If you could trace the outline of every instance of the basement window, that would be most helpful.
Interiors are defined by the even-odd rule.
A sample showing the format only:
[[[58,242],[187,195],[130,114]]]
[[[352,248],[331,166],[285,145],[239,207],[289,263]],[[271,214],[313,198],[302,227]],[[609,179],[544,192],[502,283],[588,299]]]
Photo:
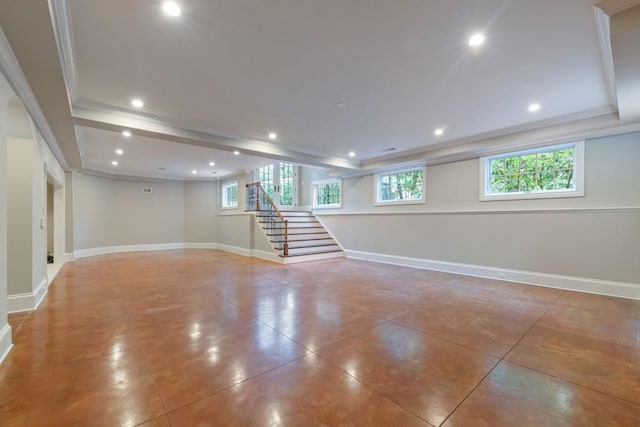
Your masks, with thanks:
[[[339,178],[325,180],[317,181],[312,182],[313,190],[313,208],[341,208],[342,180]]]
[[[238,185],[237,181],[227,183],[222,185],[222,209],[230,209],[237,208],[238,204]]]
[[[376,197],[376,201],[375,205],[389,205],[406,204],[425,203],[425,190],[424,185],[425,171],[425,167],[421,167],[413,169],[403,170],[390,173],[383,173],[375,175]]]
[[[584,196],[584,141],[571,143],[523,151],[507,153],[480,158],[480,201],[494,200],[575,197]]]

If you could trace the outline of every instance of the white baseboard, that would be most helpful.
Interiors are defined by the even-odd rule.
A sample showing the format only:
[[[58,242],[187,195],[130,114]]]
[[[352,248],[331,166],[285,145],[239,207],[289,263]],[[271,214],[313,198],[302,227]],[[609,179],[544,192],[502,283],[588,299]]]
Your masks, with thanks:
[[[65,261],[69,261],[70,262],[75,261],[76,257],[74,253],[65,253]]]
[[[187,249],[217,249],[217,244],[215,243],[194,243],[186,242],[188,243],[184,243],[184,248]]]
[[[256,249],[252,250],[251,251],[251,256],[254,257],[278,263],[284,263],[282,257],[273,252],[269,252],[260,250],[254,250]]]
[[[33,292],[27,293],[8,295],[7,304],[8,313],[14,313],[35,310],[43,300],[48,290],[48,282],[45,277]]]
[[[406,257],[350,250],[345,250],[346,257],[377,262],[465,275],[515,282],[532,285],[618,297],[633,299],[640,299],[640,284],[610,281],[526,271],[441,261]]]
[[[60,271],[66,262],[66,261],[62,263],[47,264],[47,279],[48,283],[47,286],[50,286],[53,281]]]
[[[107,247],[102,247],[76,250],[74,253],[75,259],[80,258],[107,254],[132,252],[151,251],[162,250],[181,249],[185,247],[185,243],[165,243],[163,244],[154,244],[132,245],[126,245]]]
[[[47,278],[45,277],[38,286],[37,288],[34,292],[34,309],[36,309],[40,304],[43,300],[48,290],[49,283]]]
[[[10,324],[6,323],[0,330],[0,365],[9,353],[12,347],[12,330]]]
[[[248,257],[252,256],[251,255],[251,250],[249,249],[237,247],[229,245],[223,244],[218,243],[215,247],[219,250],[236,254]]]

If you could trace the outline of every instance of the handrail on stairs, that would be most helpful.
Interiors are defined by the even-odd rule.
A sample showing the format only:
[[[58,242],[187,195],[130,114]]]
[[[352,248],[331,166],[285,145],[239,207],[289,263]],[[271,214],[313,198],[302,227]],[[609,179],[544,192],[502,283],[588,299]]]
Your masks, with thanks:
[[[267,220],[265,228],[270,231],[274,240],[277,249],[283,249],[283,256],[288,256],[288,220],[285,220],[281,213],[271,198],[264,189],[259,181],[254,183],[246,184],[247,193],[246,202],[246,211],[253,211],[262,213],[266,213]],[[285,232],[282,234],[277,232],[281,230]],[[266,216],[260,215],[264,218]]]

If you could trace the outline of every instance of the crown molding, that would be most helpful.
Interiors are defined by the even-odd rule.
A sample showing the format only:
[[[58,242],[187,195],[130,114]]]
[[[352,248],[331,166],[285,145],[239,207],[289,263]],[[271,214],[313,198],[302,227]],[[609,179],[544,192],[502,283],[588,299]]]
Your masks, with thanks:
[[[462,144],[440,145],[434,148],[430,147],[414,152],[404,152],[392,158],[379,158],[364,162],[361,170],[374,170],[400,164],[408,164],[423,161],[430,165],[439,164],[471,159],[503,152],[537,148],[549,145],[634,132],[640,131],[640,121],[621,123],[617,115],[611,113],[600,116],[557,125],[548,127],[543,127],[523,132],[502,135],[497,137],[471,139]]]
[[[603,65],[604,69],[605,81],[607,89],[609,101],[611,105],[618,105],[616,83],[612,47],[611,39],[610,18],[603,10],[597,7],[594,7],[594,11],[599,43],[601,51]]]
[[[43,138],[56,159],[65,170],[68,170],[68,165],[55,137],[26,78],[12,49],[2,29],[0,27],[0,70],[6,79],[16,95],[20,98],[37,129]]]
[[[603,0],[595,3],[595,7],[601,10],[606,14],[610,16],[640,4],[640,0]]]
[[[62,68],[70,109],[72,109],[73,104],[77,99],[77,69],[75,57],[75,48],[71,23],[68,0],[49,0],[49,6],[57,46]]]
[[[321,156],[292,150],[276,144],[256,140],[238,139],[196,131],[169,125],[164,122],[143,116],[131,114],[122,114],[75,106],[73,111],[74,123],[77,125],[118,132],[124,129],[129,129],[138,135],[168,141],[227,151],[239,150],[245,154],[272,159],[290,161],[300,164],[345,170],[358,170],[359,164],[341,158]]]

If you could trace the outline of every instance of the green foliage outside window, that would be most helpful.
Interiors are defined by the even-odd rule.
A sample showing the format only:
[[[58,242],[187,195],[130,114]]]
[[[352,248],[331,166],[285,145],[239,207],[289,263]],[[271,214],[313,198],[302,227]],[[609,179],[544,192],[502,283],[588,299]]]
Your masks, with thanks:
[[[223,186],[223,207],[236,207],[238,203],[238,188],[237,183],[228,184]]]
[[[315,205],[318,206],[339,205],[341,203],[340,196],[340,182],[331,182],[329,183],[315,184],[316,188],[315,193]]]
[[[380,202],[395,201],[415,201],[423,199],[423,168],[419,169],[403,172],[378,176],[378,197]]]
[[[494,159],[490,160],[489,169],[490,173],[488,187],[488,193],[498,194],[503,193],[532,192],[539,192],[571,189],[575,189],[574,166],[574,148],[570,147],[549,151],[537,152]]]
[[[280,181],[281,185],[280,190],[280,205],[289,206],[293,206],[294,184],[294,165],[289,163],[280,163]]]

